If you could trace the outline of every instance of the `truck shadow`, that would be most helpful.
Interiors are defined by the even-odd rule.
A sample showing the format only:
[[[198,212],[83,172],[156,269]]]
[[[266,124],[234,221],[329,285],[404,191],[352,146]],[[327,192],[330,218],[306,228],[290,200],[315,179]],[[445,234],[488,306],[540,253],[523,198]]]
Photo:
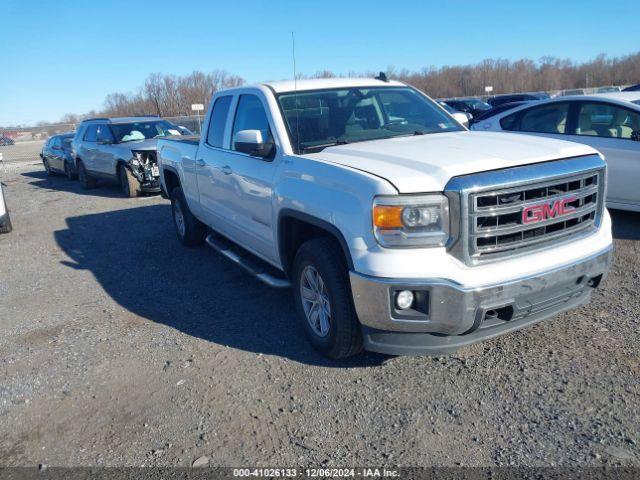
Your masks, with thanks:
[[[390,357],[369,353],[342,361],[329,361],[318,354],[307,341],[296,317],[290,290],[278,290],[267,287],[218,254],[206,247],[189,249],[179,243],[174,233],[168,205],[155,205],[67,218],[67,228],[54,233],[56,242],[73,261],[64,263],[72,268],[90,271],[107,294],[124,308],[144,318],[169,326],[189,335],[222,345],[251,352],[285,357],[306,364],[342,368],[359,368],[379,365]]]
[[[640,240],[640,213],[618,210],[609,210],[612,218],[612,231],[614,239],[633,240]]]
[[[23,173],[21,175],[28,178],[35,179],[35,181],[30,181],[29,185],[45,189],[63,191],[80,195],[100,196],[110,198],[117,198],[123,196],[120,190],[119,185],[105,181],[100,181],[95,188],[88,190],[84,190],[78,181],[68,180],[64,175],[60,174],[49,176],[43,171],[32,171]]]

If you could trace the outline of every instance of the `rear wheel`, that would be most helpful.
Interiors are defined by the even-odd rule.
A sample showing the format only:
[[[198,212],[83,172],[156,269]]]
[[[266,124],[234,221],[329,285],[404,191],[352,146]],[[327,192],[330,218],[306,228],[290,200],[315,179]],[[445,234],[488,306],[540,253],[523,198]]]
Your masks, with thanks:
[[[294,261],[293,273],[295,302],[299,317],[309,340],[318,351],[329,358],[336,359],[348,357],[359,353],[362,349],[362,339],[361,328],[353,304],[346,262],[339,253],[341,249],[330,238],[320,238],[308,241],[299,248]]]
[[[48,176],[52,176],[53,175],[53,171],[52,171],[48,160],[45,156],[45,158],[43,158],[43,164],[46,172]]]
[[[78,177],[77,176],[73,171],[68,161],[64,161],[64,172],[66,176],[69,180],[74,180]]]
[[[119,176],[121,188],[122,193],[125,197],[132,198],[140,196],[141,190],[139,181],[135,177],[131,171],[124,165],[120,165],[119,170]]]
[[[172,209],[172,215],[178,239],[186,246],[195,246],[200,245],[204,242],[207,233],[206,226],[195,217],[190,211],[186,202],[182,189],[179,187],[175,187],[170,194]]]
[[[94,178],[90,177],[82,161],[77,161],[78,174],[78,178],[83,189],[87,190],[96,187],[96,181]]]
[[[12,224],[9,216],[8,213],[3,224],[0,224],[0,233],[8,233],[12,231]]]

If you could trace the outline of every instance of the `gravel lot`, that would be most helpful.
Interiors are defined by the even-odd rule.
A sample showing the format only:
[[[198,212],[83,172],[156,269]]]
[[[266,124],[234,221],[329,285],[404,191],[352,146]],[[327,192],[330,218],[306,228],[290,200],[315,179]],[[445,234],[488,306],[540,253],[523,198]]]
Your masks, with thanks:
[[[640,215],[615,212],[616,260],[610,276],[586,307],[525,330],[441,358],[365,355],[339,363],[326,361],[309,348],[296,321],[290,291],[271,290],[207,248],[185,249],[175,239],[168,203],[157,196],[124,200],[113,186],[86,192],[62,177],[46,178],[35,152],[2,174],[15,231],[0,238],[0,465],[188,465],[205,455],[212,465],[250,466],[451,465],[629,465],[640,466],[640,273]]]

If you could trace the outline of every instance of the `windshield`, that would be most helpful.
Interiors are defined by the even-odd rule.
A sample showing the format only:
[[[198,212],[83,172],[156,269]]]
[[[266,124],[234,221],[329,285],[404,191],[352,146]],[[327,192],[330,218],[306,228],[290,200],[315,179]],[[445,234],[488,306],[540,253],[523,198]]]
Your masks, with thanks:
[[[410,135],[416,135],[464,130],[461,126],[434,103],[421,94],[409,87],[378,87],[374,88],[350,88],[321,90],[308,92],[279,94],[278,99],[286,121],[292,145],[298,153],[307,153],[334,145]]]
[[[640,105],[640,100],[636,100],[632,102],[636,104],[639,105]]]
[[[139,122],[112,124],[111,127],[117,143],[119,143],[175,135],[180,135],[179,128],[167,121],[163,120],[155,120]]]
[[[468,105],[470,107],[477,110],[488,110],[492,108],[489,104],[483,101],[476,99],[472,99],[470,100],[464,100],[464,103]]]

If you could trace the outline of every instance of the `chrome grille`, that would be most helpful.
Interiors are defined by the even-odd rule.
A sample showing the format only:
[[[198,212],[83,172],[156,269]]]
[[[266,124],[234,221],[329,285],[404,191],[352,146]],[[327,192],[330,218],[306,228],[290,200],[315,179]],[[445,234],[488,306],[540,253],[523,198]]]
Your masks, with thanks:
[[[599,200],[599,172],[584,175],[574,176],[543,183],[474,194],[470,198],[470,253],[472,257],[482,257],[498,253],[503,253],[558,239],[586,229],[593,228]],[[556,209],[565,204],[567,212],[563,214]],[[525,223],[525,217],[529,218],[530,223]]]
[[[519,254],[531,250],[543,248],[589,234],[598,228],[604,206],[605,182],[605,163],[595,155],[506,169],[454,178],[445,191],[449,197],[453,210],[458,211],[461,219],[456,241],[449,246],[450,252],[470,265]]]

